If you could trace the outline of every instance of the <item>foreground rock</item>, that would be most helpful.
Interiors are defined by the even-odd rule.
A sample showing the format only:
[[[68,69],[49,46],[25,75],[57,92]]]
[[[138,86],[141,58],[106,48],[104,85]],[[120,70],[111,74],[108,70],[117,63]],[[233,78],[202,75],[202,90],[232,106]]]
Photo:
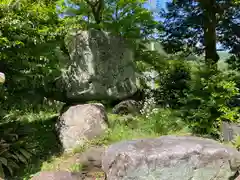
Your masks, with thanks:
[[[72,150],[75,147],[79,145],[83,145],[86,141],[86,140],[90,140],[96,137],[98,137],[104,134],[106,129],[108,128],[108,121],[104,106],[101,104],[84,104],[82,105],[77,105],[69,107],[61,116],[58,121],[56,125],[57,130],[59,134],[59,138],[63,146],[63,149],[66,151]]]
[[[90,31],[76,31],[68,34],[66,38],[66,45],[69,52],[71,61],[69,63],[64,76],[66,87],[66,95],[68,101],[80,102],[96,100],[114,100],[126,98],[134,94],[137,90],[135,73],[133,59],[133,51],[122,38],[113,36],[106,32],[93,29],[88,30]]]
[[[106,151],[103,156],[102,165],[108,180],[130,180],[134,179],[141,180],[153,180],[157,179],[166,180],[177,180],[175,179],[187,180],[191,179],[196,180],[227,180],[234,176],[240,166],[240,153],[234,149],[220,144],[214,140],[191,137],[164,136],[159,138],[127,141],[111,145]]]
[[[31,180],[83,180],[83,178],[81,174],[79,173],[73,173],[65,171],[53,172],[49,172],[45,171],[47,172],[41,172],[35,175]]]

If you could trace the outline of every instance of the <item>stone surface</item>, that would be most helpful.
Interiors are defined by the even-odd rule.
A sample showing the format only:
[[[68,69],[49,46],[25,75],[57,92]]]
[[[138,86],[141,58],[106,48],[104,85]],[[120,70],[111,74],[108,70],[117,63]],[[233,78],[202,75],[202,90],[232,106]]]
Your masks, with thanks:
[[[75,147],[79,145],[83,145],[86,141],[86,140],[90,140],[96,137],[98,137],[104,134],[106,129],[108,128],[108,121],[104,106],[101,104],[84,104],[80,105],[75,105],[70,107],[64,112],[62,114],[57,122],[56,127],[57,130],[59,134],[59,138],[63,146],[63,149],[66,151],[72,150]]]
[[[120,103],[115,106],[114,105],[113,111],[112,109],[113,114],[136,114],[140,113],[141,107],[140,103],[134,100],[127,100],[120,102]]]
[[[222,132],[223,140],[228,142],[233,140],[234,139],[236,135],[240,135],[240,124],[235,123],[223,122],[222,123]]]
[[[94,167],[97,168],[101,168],[102,164],[101,159],[102,161],[102,154],[104,153],[105,149],[104,147],[92,147],[88,149],[84,152],[80,154],[79,155],[77,158],[77,162],[83,165],[87,168],[90,169]]]
[[[0,84],[3,84],[5,81],[5,74],[1,72],[0,73]]]
[[[186,136],[179,137],[175,136],[164,136],[154,139],[147,139],[127,141],[117,143],[110,146],[104,153],[102,161],[102,167],[106,174],[108,180],[154,180],[158,179],[165,180],[174,180],[178,179],[185,180],[228,180],[235,175],[240,165],[240,153],[236,150],[227,146],[225,146],[213,140],[200,138],[196,137]]]
[[[33,180],[83,180],[82,175],[79,173],[73,173],[65,171],[52,172],[50,171],[44,171],[46,172],[41,172],[33,176],[34,177],[30,179]]]
[[[53,169],[62,172],[71,171],[77,172],[78,177],[80,177],[84,180],[96,180],[94,179],[100,180],[104,180],[105,178],[105,174],[101,168],[101,165],[102,155],[106,147],[102,147],[94,146],[89,148],[85,150],[87,151],[72,154],[59,159],[51,162],[51,169]]]
[[[88,31],[75,31],[68,34],[65,39],[66,45],[70,55],[70,61],[66,70],[63,74],[66,86],[66,95],[68,100],[78,102],[97,100],[111,100],[122,99],[130,96],[137,91],[136,80],[133,59],[133,52],[127,44],[126,41],[121,38],[113,36],[106,32],[92,29]]]
[[[84,152],[79,156],[78,155],[77,161],[78,163],[83,165],[84,167],[82,173],[85,179],[86,180],[96,180],[94,179],[100,180],[104,180],[105,178],[105,174],[103,170],[101,168],[102,164],[101,159],[102,161],[102,155],[104,152],[105,148],[103,147],[93,147],[91,148],[90,148]]]

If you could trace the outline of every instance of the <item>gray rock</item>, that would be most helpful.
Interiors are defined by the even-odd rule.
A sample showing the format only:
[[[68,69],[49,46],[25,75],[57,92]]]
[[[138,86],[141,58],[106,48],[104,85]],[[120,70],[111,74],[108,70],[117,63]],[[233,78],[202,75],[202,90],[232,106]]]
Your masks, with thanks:
[[[114,107],[112,111],[114,115],[115,114],[136,114],[140,113],[141,107],[140,103],[134,100],[127,100],[123,101],[118,104]]]
[[[3,84],[5,81],[5,74],[1,72],[0,73],[0,84]]]
[[[222,132],[223,140],[227,142],[234,140],[234,138],[236,135],[240,135],[240,124],[235,123],[223,122],[222,123]]]
[[[102,167],[106,174],[108,180],[174,180],[178,179],[185,180],[226,180],[235,175],[240,165],[240,153],[236,150],[227,146],[225,146],[213,140],[189,136],[184,137],[170,136],[163,136],[159,138],[136,140],[122,142],[111,145],[104,153],[102,161]]]
[[[66,37],[66,45],[69,52],[71,61],[69,62],[68,67],[63,74],[63,79],[65,80],[66,88],[66,95],[68,100],[71,101],[80,102],[98,100],[113,100],[122,99],[131,96],[137,91],[135,71],[133,60],[133,52],[126,42],[126,41],[118,37],[113,36],[106,32],[93,29],[88,30],[90,31],[77,31],[69,33]]]
[[[108,127],[108,121],[107,114],[106,114],[104,106],[101,104],[85,104],[81,105],[77,105],[69,107],[66,111],[62,114],[57,122],[56,127],[59,134],[59,138],[62,143],[64,151],[69,151],[73,149],[75,147],[79,145],[84,145],[85,142],[99,136],[103,135]]]
[[[91,167],[100,168],[101,170],[102,156],[103,152],[104,154],[105,148],[106,147],[91,147],[84,152],[76,154],[75,155],[77,158],[77,163],[82,165],[86,168],[93,168]]]
[[[44,171],[46,172],[41,172],[35,175],[30,179],[33,180],[83,180],[81,173],[73,173],[65,171],[52,172],[50,171]]]

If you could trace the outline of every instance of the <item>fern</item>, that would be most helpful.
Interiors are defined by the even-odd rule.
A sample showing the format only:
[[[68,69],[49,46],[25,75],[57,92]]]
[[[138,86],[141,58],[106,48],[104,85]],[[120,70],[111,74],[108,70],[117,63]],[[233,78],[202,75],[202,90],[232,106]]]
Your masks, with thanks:
[[[29,149],[26,144],[24,140],[24,136],[17,134],[17,128],[15,127],[13,128],[7,128],[6,130],[2,131],[1,135],[0,135],[2,139],[0,139],[0,178],[5,178],[6,174],[7,173],[12,176],[14,172],[14,170],[20,168],[20,166],[24,164],[26,165],[29,161],[30,157],[31,159],[32,153],[27,149]]]

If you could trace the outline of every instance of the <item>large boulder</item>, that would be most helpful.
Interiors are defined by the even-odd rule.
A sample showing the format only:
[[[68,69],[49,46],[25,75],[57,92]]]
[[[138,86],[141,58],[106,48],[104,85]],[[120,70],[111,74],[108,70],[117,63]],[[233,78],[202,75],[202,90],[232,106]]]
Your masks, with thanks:
[[[80,102],[96,100],[110,100],[123,99],[132,95],[137,91],[135,71],[133,60],[133,52],[124,39],[109,34],[109,33],[93,29],[88,30],[90,31],[83,31],[79,30],[73,31],[66,36],[65,42],[70,55],[70,61],[66,70],[63,74],[63,78],[66,86],[66,97],[68,101]]]
[[[76,147],[77,146],[84,145],[84,143],[88,140],[92,140],[92,139],[100,136],[103,135],[108,127],[108,121],[104,106],[101,104],[83,104],[81,105],[77,105],[71,106],[64,112],[62,114],[57,122],[56,127],[59,134],[59,138],[62,144],[65,151],[69,151]]]
[[[237,173],[240,163],[240,153],[236,150],[227,146],[225,146],[213,140],[188,136],[184,137],[170,136],[163,136],[163,137],[152,139],[146,139],[127,141],[122,142],[111,145],[106,151],[103,156],[102,163],[102,167],[106,174],[108,180],[130,180],[134,179],[141,180],[153,180],[157,179],[166,180],[174,180],[178,179],[185,180],[225,180],[232,179]]]

